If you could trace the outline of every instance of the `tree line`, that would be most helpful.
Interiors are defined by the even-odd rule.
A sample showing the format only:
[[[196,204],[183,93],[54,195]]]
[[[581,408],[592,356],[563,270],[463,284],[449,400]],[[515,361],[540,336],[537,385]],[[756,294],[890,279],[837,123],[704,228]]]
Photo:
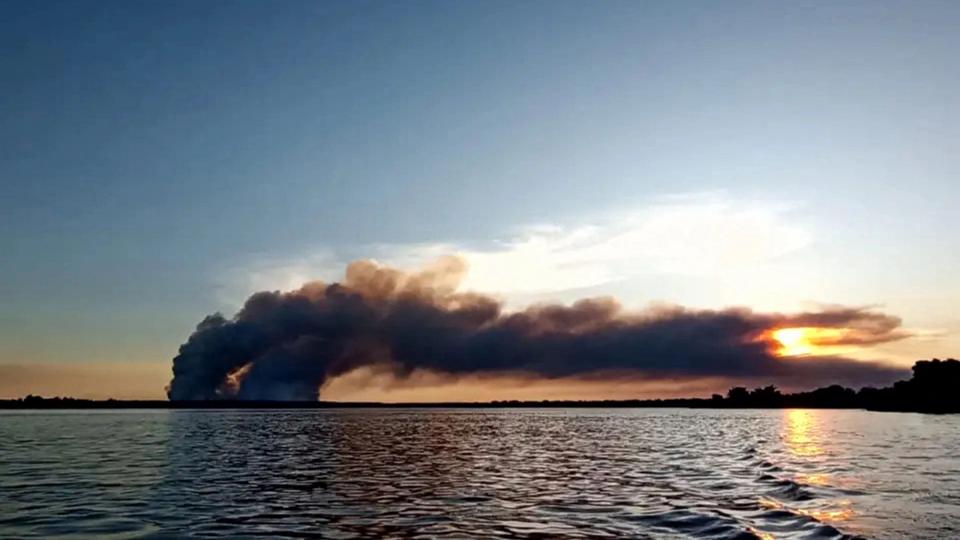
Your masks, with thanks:
[[[465,408],[520,407],[672,407],[699,408],[831,408],[936,413],[960,413],[960,361],[951,358],[944,360],[935,359],[918,361],[913,365],[911,378],[883,388],[866,387],[856,390],[838,385],[833,385],[805,392],[783,393],[773,385],[748,390],[745,386],[731,388],[725,395],[715,394],[710,398],[684,398],[641,400],[555,400],[527,401],[511,400],[484,402],[416,403],[384,403],[358,402],[213,400],[199,401],[135,400],[93,400],[64,397],[47,398],[31,395],[18,399],[0,400],[0,408],[13,409],[152,408],[174,409],[259,408],[328,408],[345,407],[358,408],[391,407]]]

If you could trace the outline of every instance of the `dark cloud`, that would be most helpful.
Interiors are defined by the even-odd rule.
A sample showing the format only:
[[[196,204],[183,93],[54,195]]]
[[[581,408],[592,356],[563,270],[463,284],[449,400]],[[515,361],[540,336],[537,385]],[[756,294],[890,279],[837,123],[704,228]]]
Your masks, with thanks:
[[[804,313],[785,318],[784,324],[796,327],[838,328],[843,330],[833,335],[819,336],[813,340],[816,345],[873,345],[902,339],[909,337],[908,333],[900,328],[901,320],[896,317],[873,311],[868,307],[855,308],[839,306],[829,306],[818,312]]]
[[[174,377],[167,391],[170,399],[254,399],[315,400],[325,379],[362,366],[390,364],[400,377],[418,368],[451,374],[524,373],[539,377],[562,377],[604,373],[636,373],[648,378],[738,377],[763,378],[792,384],[837,382],[882,384],[904,376],[905,370],[879,364],[820,357],[792,361],[776,357],[770,330],[785,327],[808,326],[845,329],[824,339],[829,345],[880,343],[904,337],[897,318],[862,308],[829,308],[815,312],[786,315],[757,313],[743,308],[720,310],[691,310],[675,306],[626,313],[613,298],[584,299],[571,305],[536,305],[519,312],[505,313],[499,301],[485,295],[455,292],[466,271],[464,260],[449,256],[418,273],[407,274],[366,260],[349,264],[344,283],[311,283],[294,292],[256,292],[231,320],[217,314],[204,318],[173,361]]]

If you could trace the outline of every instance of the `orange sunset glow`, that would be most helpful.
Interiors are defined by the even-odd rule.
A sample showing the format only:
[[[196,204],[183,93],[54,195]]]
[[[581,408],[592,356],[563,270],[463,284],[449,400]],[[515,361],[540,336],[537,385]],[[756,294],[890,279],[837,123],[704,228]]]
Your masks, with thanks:
[[[827,354],[833,351],[837,342],[848,331],[840,328],[796,327],[782,328],[772,331],[771,336],[776,342],[777,348],[776,352],[780,356],[804,356],[822,354]]]

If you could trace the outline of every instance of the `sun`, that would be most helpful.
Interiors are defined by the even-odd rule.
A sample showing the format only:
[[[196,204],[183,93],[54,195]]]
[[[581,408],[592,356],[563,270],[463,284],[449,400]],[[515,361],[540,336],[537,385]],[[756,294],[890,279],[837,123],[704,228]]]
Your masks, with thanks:
[[[813,354],[815,346],[811,341],[811,339],[815,333],[814,329],[802,327],[796,328],[783,328],[772,331],[772,337],[779,343],[779,348],[777,352],[780,356],[800,356]]]
[[[840,343],[850,330],[841,328],[807,327],[789,327],[776,329],[769,334],[777,344],[776,355],[781,356],[801,356],[838,353],[844,350]]]

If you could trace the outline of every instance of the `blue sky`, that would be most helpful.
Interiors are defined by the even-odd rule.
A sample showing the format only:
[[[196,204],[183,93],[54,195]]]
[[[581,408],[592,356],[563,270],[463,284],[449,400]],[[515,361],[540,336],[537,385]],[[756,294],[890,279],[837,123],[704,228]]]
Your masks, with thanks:
[[[128,2],[3,2],[0,30],[0,266],[0,364],[55,362],[167,362],[199,318],[212,310],[233,310],[255,287],[286,288],[299,278],[335,278],[345,260],[366,256],[407,263],[445,250],[467,253],[488,270],[478,287],[508,284],[494,274],[564,277],[527,291],[520,285],[507,294],[516,301],[615,293],[630,307],[663,300],[703,306],[738,304],[790,311],[804,302],[879,304],[927,337],[886,352],[896,358],[957,354],[960,251],[954,231],[960,188],[960,74],[956,67],[960,5],[955,2]],[[724,265],[709,258],[717,245],[749,245],[743,264]],[[654,245],[675,235],[703,240],[681,253]],[[706,267],[690,272],[707,250]],[[585,252],[577,242],[607,247]],[[569,276],[556,269],[581,268]]]

